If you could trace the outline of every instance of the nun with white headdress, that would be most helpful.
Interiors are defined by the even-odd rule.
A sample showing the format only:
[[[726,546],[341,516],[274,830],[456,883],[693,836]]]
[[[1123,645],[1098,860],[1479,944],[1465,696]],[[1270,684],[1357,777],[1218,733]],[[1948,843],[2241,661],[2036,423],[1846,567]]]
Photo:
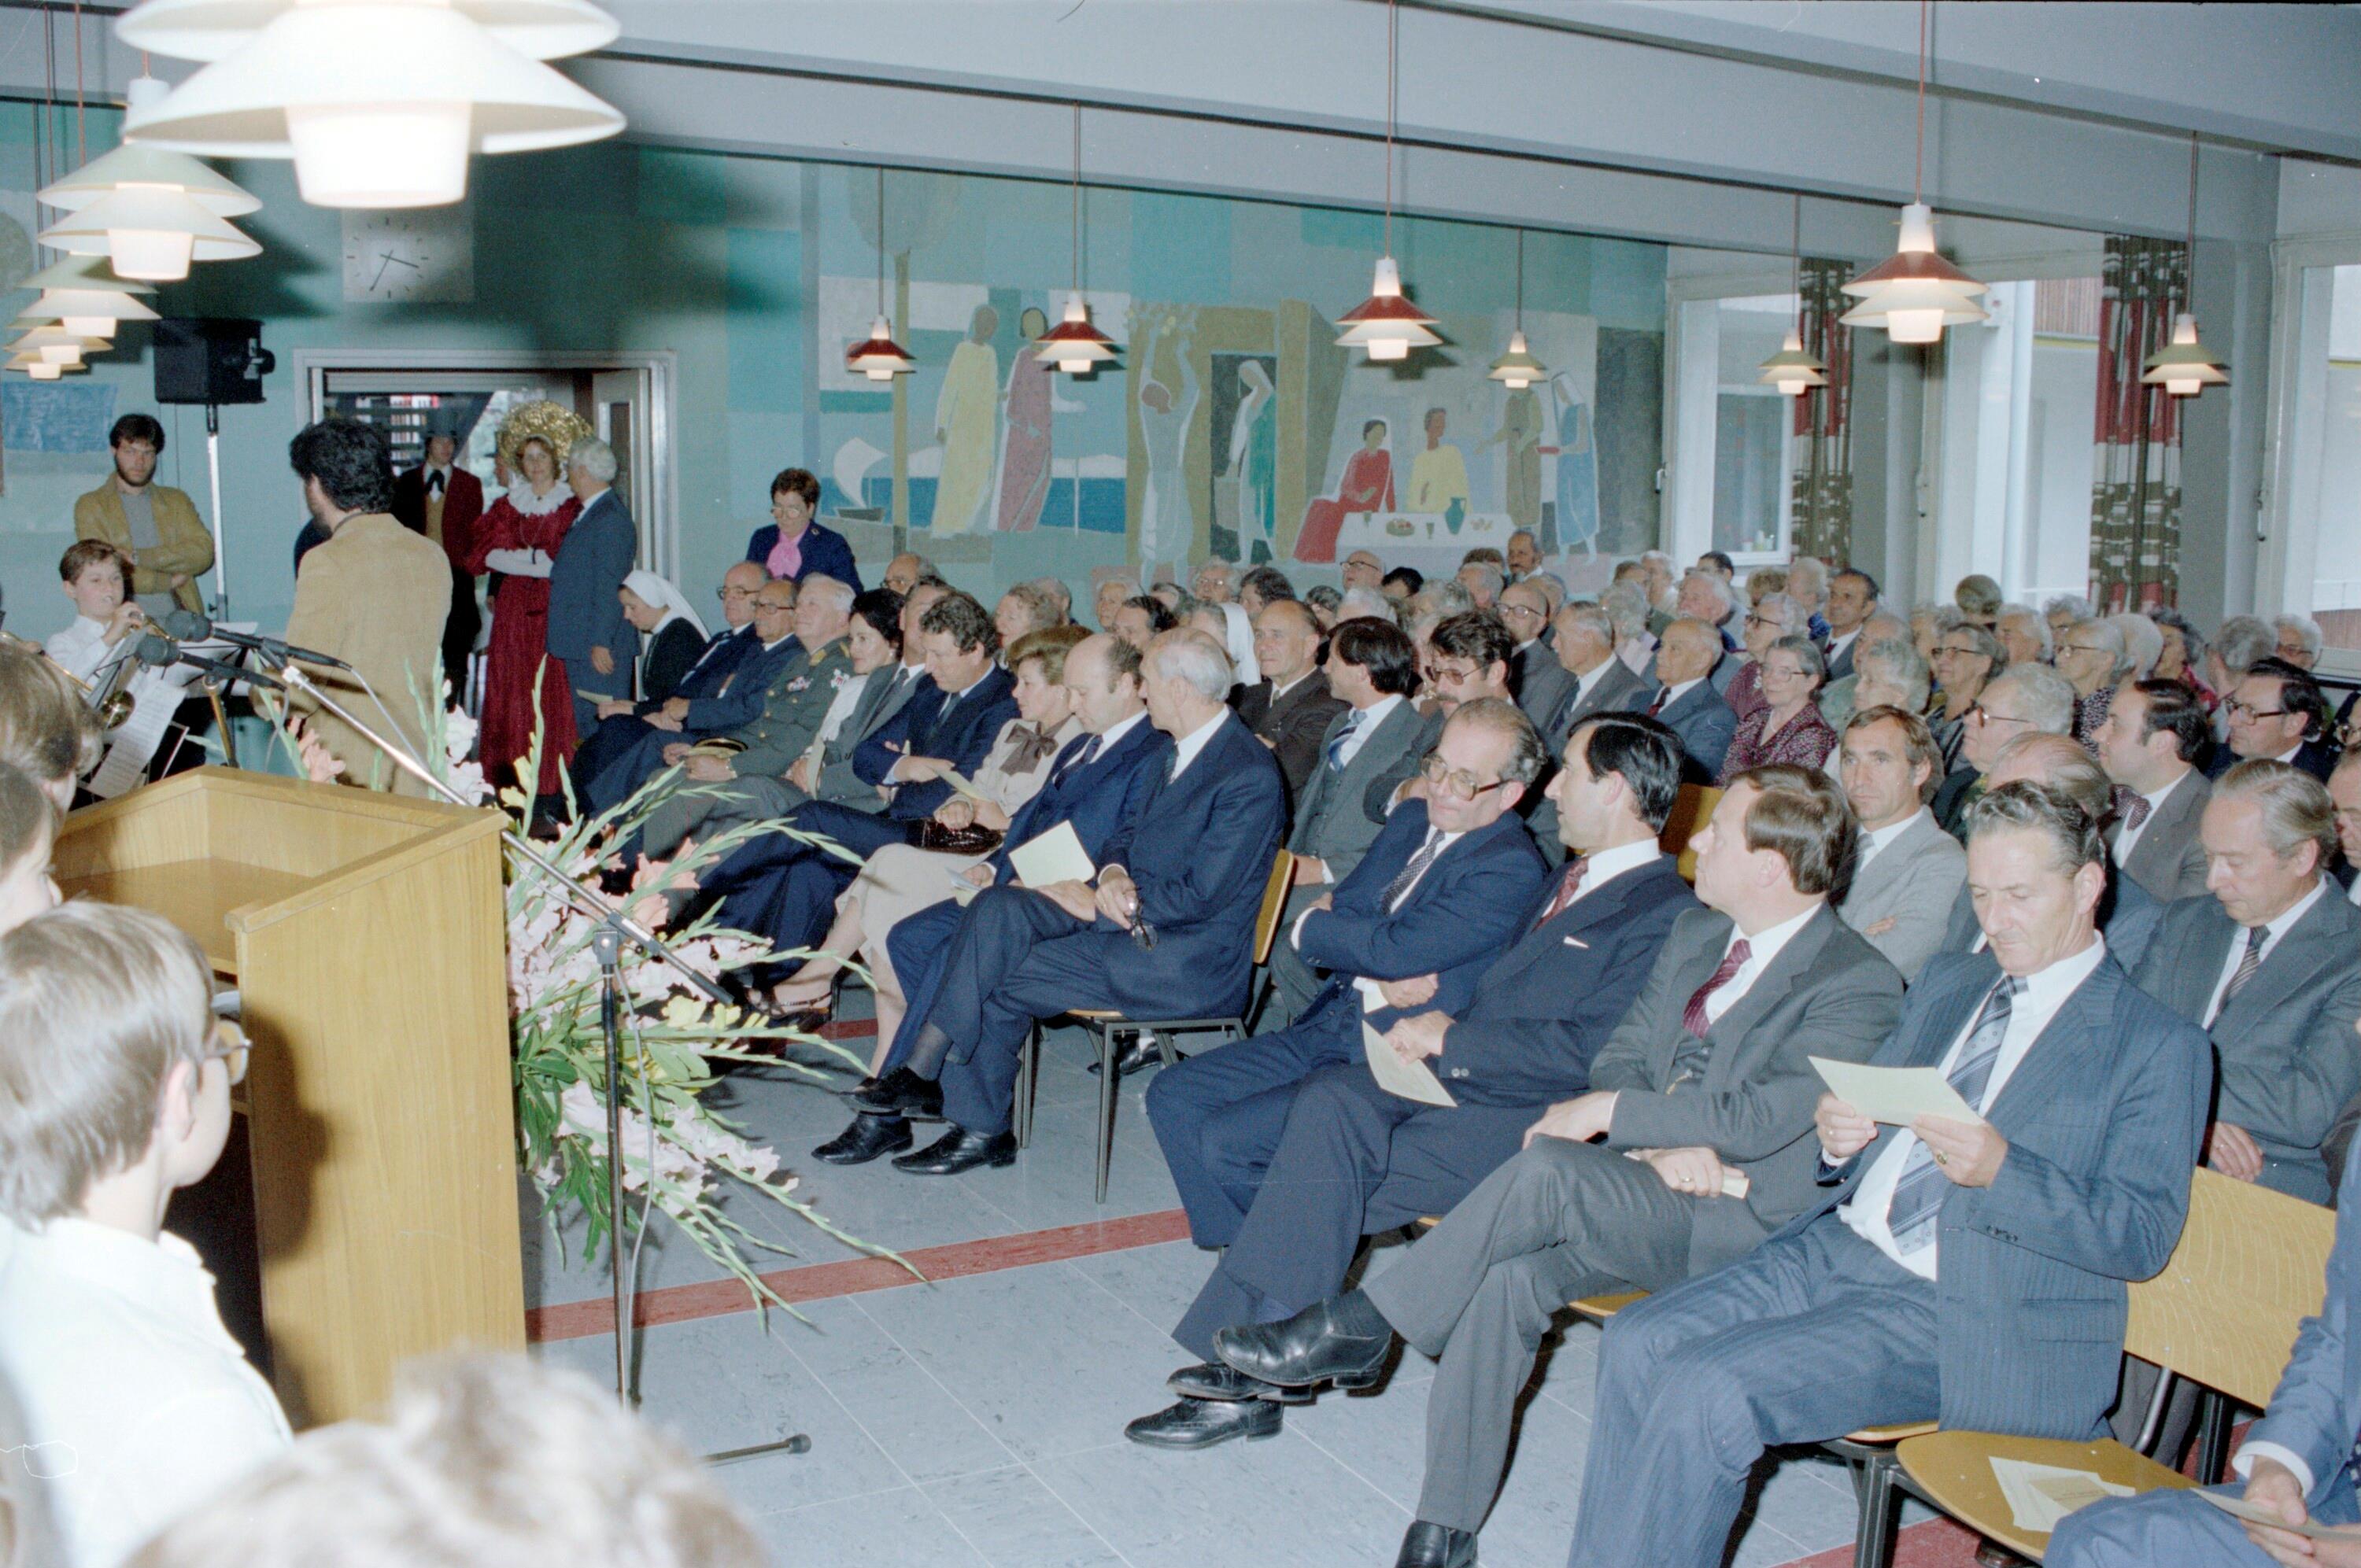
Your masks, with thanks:
[[[625,619],[643,635],[643,651],[640,666],[641,701],[656,704],[666,700],[695,664],[709,640],[706,627],[689,602],[677,587],[653,572],[639,569],[630,572],[618,592]]]
[[[1239,688],[1256,686],[1263,679],[1254,650],[1252,621],[1243,608],[1235,603],[1200,600],[1191,612],[1190,624],[1211,636],[1223,645],[1231,661]]]

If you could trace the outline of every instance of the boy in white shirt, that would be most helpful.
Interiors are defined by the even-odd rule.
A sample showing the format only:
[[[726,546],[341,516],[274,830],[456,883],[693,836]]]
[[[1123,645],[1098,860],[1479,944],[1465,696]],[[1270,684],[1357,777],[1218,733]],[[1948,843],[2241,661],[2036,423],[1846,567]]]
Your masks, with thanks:
[[[272,1393],[221,1324],[210,1277],[188,1245],[159,1228],[171,1192],[202,1178],[219,1157],[229,1127],[229,1086],[244,1071],[244,1039],[212,1020],[208,969],[194,942],[153,913],[82,902],[39,914],[0,938],[0,1374],[15,1390],[23,1425],[4,1441],[45,1457],[37,1475],[67,1568],[112,1568],[153,1532],[289,1444],[289,1428]]]
[[[104,540],[81,540],[65,551],[59,566],[63,590],[76,607],[76,619],[69,627],[48,639],[43,649],[51,659],[85,682],[124,645],[124,639],[143,628],[147,618],[138,604],[128,597],[131,565],[122,551]]]

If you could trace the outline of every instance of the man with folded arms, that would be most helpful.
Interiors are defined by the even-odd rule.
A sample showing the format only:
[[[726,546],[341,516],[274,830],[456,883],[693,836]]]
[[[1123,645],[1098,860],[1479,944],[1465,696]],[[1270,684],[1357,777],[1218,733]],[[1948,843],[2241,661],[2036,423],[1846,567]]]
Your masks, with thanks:
[[[1747,1258],[1623,1310],[1601,1341],[1591,1436],[1570,1568],[1709,1568],[1722,1560],[1751,1472],[1767,1446],[1825,1442],[1866,1426],[1937,1420],[1945,1428],[2081,1441],[2098,1437],[2114,1398],[2129,1281],[2154,1276],[2180,1240],[2213,1077],[2205,1036],[2135,987],[2111,959],[2093,925],[2106,851],[2097,825],[2079,806],[2038,784],[1997,785],[1969,810],[1969,879],[1992,950],[1931,960],[1872,1066],[1938,1069],[1980,1120],[1918,1114],[1907,1127],[1880,1124],[1832,1093],[1820,1098],[1816,1128],[1826,1196]]]
[[[2331,1201],[2330,1181],[2321,1147],[2339,1111],[2361,1088],[2361,1051],[2356,1048],[2353,1025],[2361,1009],[2361,916],[2324,873],[2337,850],[2334,813],[2328,793],[2312,776],[2283,762],[2247,760],[2215,783],[2201,825],[2212,891],[2170,905],[2136,977],[2144,990],[2213,1037],[2220,1084],[2206,1161],[2214,1170],[2316,1203]]]
[[[1284,938],[1331,974],[1304,1016],[1290,1026],[1196,1057],[1157,1078],[1148,1092],[1148,1109],[1201,1246],[1228,1249],[1174,1337],[1209,1364],[1213,1330],[1233,1321],[1281,1317],[1335,1290],[1358,1244],[1365,1210],[1381,1230],[1454,1201],[1468,1185],[1450,1181],[1451,1138],[1406,1125],[1428,1107],[1385,1091],[1365,1063],[1363,1027],[1385,1033],[1432,1000],[1451,1013],[1467,1008],[1480,977],[1529,925],[1543,868],[1512,807],[1541,770],[1543,756],[1530,721],[1509,702],[1483,698],[1456,709],[1426,768],[1431,795],[1399,810],[1351,876],[1308,908]],[[1212,1364],[1179,1374],[1180,1403],[1126,1427],[1133,1442],[1189,1450],[1278,1431],[1280,1412],[1255,1386]],[[1349,1139],[1367,1146],[1368,1158],[1338,1164],[1322,1156]],[[1404,1138],[1403,1179],[1387,1183],[1389,1144]],[[1483,1168],[1505,1158],[1528,1116],[1497,1129],[1508,1141]],[[1356,1102],[1341,1119],[1320,1108],[1339,1094]]]
[[[1253,646],[1264,679],[1241,692],[1235,707],[1242,722],[1274,752],[1289,787],[1290,800],[1301,798],[1312,770],[1320,763],[1323,740],[1330,724],[1346,705],[1331,692],[1328,675],[1319,665],[1323,636],[1308,606],[1290,598],[1269,600],[1253,618]]]
[[[1592,1063],[1588,1092],[1553,1104],[1526,1130],[1524,1151],[1499,1168],[1374,1283],[1272,1324],[1225,1327],[1213,1336],[1219,1358],[1241,1374],[1288,1387],[1376,1382],[1397,1332],[1441,1363],[1428,1405],[1427,1478],[1399,1562],[1412,1568],[1466,1568],[1505,1467],[1516,1399],[1554,1314],[1570,1297],[1620,1287],[1662,1289],[1742,1256],[1817,1201],[1818,1161],[1811,1129],[1822,1085],[1810,1057],[1863,1060],[1887,1037],[1901,1009],[1903,983],[1892,967],[1834,915],[1828,897],[1851,852],[1857,829],[1840,792],[1819,772],[1775,764],[1737,774],[1697,838],[1697,895],[1708,905],[1678,918],[1633,1005]],[[1618,1485],[1646,1491],[1647,1471],[1619,1466]],[[1592,1453],[1629,1453],[1596,1439]]]
[[[1130,1016],[1226,1016],[1243,1013],[1250,979],[1254,927],[1284,822],[1284,784],[1272,757],[1225,705],[1234,676],[1226,652],[1208,635],[1184,628],[1159,635],[1143,660],[1149,721],[1175,740],[1170,763],[1130,832],[1115,839],[1091,882],[1063,881],[1040,888],[987,887],[972,901],[951,943],[935,1000],[922,1018],[915,1003],[905,1025],[917,1028],[906,1063],[851,1097],[858,1109],[889,1114],[939,1111],[951,1125],[936,1145],[896,1158],[895,1168],[926,1176],[1014,1163],[1011,1110],[1019,1054],[1033,1022],[1077,1008],[1115,1009]]]

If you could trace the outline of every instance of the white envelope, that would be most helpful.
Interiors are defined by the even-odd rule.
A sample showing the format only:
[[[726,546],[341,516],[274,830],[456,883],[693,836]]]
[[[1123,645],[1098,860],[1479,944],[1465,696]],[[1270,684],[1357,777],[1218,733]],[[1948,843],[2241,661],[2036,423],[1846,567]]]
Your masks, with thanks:
[[[940,777],[957,794],[979,804],[989,804],[989,798],[981,792],[966,778],[954,769],[946,769]]]
[[[1082,847],[1071,822],[1063,821],[1008,852],[1009,865],[1027,887],[1038,889],[1060,881],[1090,881],[1098,870]]]
[[[1365,1023],[1363,1028],[1365,1053],[1378,1085],[1391,1094],[1432,1105],[1449,1107],[1456,1105],[1455,1099],[1443,1087],[1431,1068],[1422,1061],[1407,1062],[1379,1033]]]
[[[1883,1068],[1815,1057],[1808,1058],[1832,1091],[1862,1113],[1880,1123],[1906,1126],[1919,1115],[1933,1115],[1978,1125],[1984,1119],[1963,1100],[1939,1068]]]

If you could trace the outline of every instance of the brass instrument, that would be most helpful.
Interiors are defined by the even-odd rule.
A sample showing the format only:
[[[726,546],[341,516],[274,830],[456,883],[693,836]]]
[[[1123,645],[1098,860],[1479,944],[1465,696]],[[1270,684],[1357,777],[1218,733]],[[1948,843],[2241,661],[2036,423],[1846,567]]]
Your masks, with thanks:
[[[127,688],[129,681],[141,666],[126,637],[126,645],[100,673],[105,677],[99,686],[83,684],[102,729],[112,730],[129,718],[136,708],[136,699]]]

